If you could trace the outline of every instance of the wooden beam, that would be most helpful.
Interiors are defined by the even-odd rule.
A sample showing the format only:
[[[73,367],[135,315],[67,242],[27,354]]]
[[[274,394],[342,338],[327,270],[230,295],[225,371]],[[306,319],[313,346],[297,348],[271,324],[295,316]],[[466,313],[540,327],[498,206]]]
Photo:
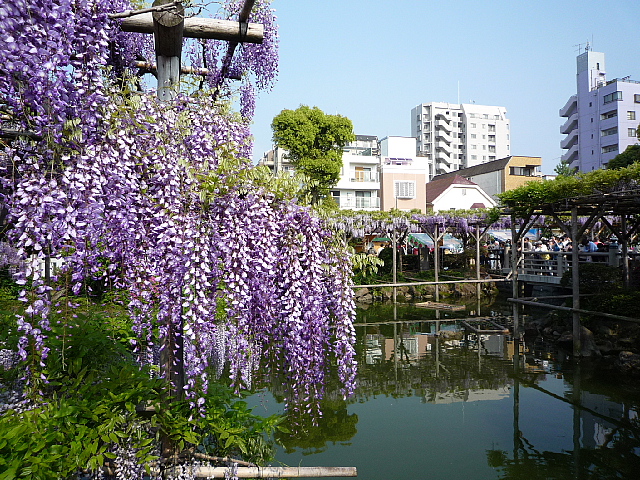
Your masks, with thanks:
[[[308,478],[331,477],[357,477],[357,467],[237,467],[236,477],[241,478]],[[228,474],[230,469],[227,467],[206,467],[202,466],[193,468],[193,476],[196,478],[224,478]]]
[[[236,21],[194,17],[184,18],[184,27],[183,36],[189,38],[197,38],[233,41],[247,43],[255,43],[259,44],[263,42],[264,34],[264,28],[262,24],[252,23],[246,23],[242,24]],[[121,30],[126,32],[147,33],[153,33],[153,20],[152,13],[146,13],[121,20]],[[243,30],[246,25],[246,31]]]
[[[466,279],[447,281],[425,281],[413,282],[382,284],[357,285],[353,285],[352,288],[363,288],[386,287],[394,287],[428,285],[449,284],[480,283],[484,283],[501,282],[510,281],[506,278],[488,278],[479,280],[473,279]]]

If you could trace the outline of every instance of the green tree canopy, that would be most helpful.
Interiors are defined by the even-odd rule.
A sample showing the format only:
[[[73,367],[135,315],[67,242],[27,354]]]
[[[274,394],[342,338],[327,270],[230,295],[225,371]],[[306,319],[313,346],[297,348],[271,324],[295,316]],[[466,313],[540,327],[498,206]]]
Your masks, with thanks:
[[[272,120],[273,139],[276,145],[289,151],[288,157],[294,167],[308,178],[307,188],[315,204],[323,196],[328,194],[330,188],[336,184],[339,179],[342,162],[342,148],[349,142],[355,139],[352,122],[344,116],[326,114],[320,108],[302,105],[295,110],[284,109]]]
[[[640,161],[640,145],[638,144],[627,146],[625,151],[619,154],[610,161],[608,162],[607,169],[619,169]]]
[[[572,176],[576,174],[578,170],[575,168],[570,167],[570,163],[566,161],[562,161],[554,167],[554,171],[557,175],[566,176]]]

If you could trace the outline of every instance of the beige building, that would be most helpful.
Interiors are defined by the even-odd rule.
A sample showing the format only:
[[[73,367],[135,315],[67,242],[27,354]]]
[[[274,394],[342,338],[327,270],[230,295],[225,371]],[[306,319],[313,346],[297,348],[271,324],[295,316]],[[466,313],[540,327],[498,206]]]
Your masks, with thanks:
[[[519,156],[509,156],[504,158],[467,168],[461,169],[451,173],[437,176],[433,180],[446,178],[452,176],[459,175],[475,183],[485,192],[497,201],[497,194],[514,189],[531,181],[540,181],[543,177],[540,171],[542,163],[541,157]]]
[[[396,208],[403,211],[409,211],[413,209],[417,209],[424,213],[426,209],[426,183],[428,179],[428,160],[424,157],[416,157],[415,148],[416,139],[411,137],[386,137],[380,141],[380,210],[387,211]]]

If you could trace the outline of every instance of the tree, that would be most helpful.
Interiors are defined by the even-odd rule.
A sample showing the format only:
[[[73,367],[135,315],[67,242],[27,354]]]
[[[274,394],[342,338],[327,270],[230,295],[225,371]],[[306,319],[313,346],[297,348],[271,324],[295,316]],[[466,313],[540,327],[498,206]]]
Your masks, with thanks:
[[[273,139],[276,145],[288,150],[288,156],[294,167],[308,178],[306,189],[312,196],[312,203],[317,203],[321,197],[327,195],[330,188],[337,183],[342,165],[342,148],[350,141],[355,139],[352,122],[347,118],[340,115],[332,115],[326,114],[318,108],[302,105],[295,110],[283,109],[272,121]]]
[[[569,163],[570,162],[562,160],[554,169],[554,171],[557,175],[562,176],[572,176],[576,174],[578,170],[576,169],[578,168],[571,168]]]
[[[640,144],[628,146],[625,151],[619,154],[610,161],[607,166],[608,169],[619,169],[640,161]]]

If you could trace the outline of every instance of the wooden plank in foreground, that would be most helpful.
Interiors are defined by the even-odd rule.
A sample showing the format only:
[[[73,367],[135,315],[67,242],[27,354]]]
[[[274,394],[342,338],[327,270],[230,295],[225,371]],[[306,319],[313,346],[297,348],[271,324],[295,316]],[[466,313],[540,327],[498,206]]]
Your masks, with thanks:
[[[437,302],[428,301],[426,302],[422,302],[414,304],[417,307],[433,309],[438,309],[455,311],[464,310],[467,308],[463,305],[454,305]]]
[[[241,478],[310,478],[333,477],[357,477],[357,467],[237,467],[236,477]],[[225,478],[225,473],[229,472],[229,467],[208,467],[202,466],[193,468],[193,473],[195,478]]]

